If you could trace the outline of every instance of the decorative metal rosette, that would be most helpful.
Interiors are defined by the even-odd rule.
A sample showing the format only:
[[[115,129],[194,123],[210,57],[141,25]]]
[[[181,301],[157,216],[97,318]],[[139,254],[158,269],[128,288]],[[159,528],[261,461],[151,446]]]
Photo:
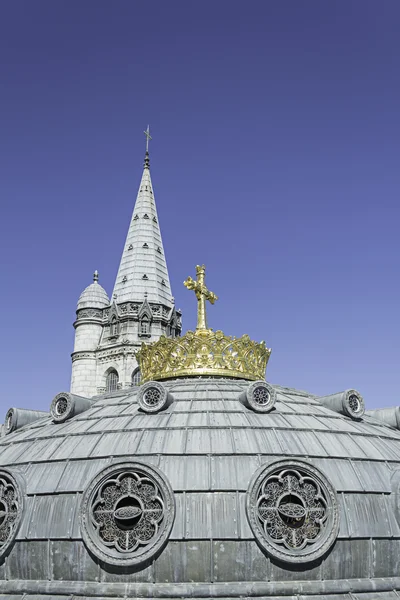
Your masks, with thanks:
[[[172,490],[168,482],[156,468],[139,463],[128,462],[110,466],[95,477],[84,494],[80,519],[83,538],[90,551],[104,562],[115,565],[124,566],[140,565],[152,558],[160,551],[169,536],[175,517],[175,503]]]
[[[240,399],[243,404],[254,411],[266,413],[271,411],[275,404],[276,400],[276,390],[268,383],[262,380],[251,383],[241,395]]]
[[[53,400],[51,404],[50,410],[52,417],[55,422],[61,422],[65,421],[69,417],[71,412],[73,408],[73,404],[69,393],[62,392],[56,395]]]
[[[13,540],[18,529],[21,518],[23,507],[23,502],[19,487],[15,479],[11,474],[4,470],[0,470],[0,556],[4,555]]]
[[[337,537],[339,526],[338,504],[335,491],[327,479],[316,469],[309,464],[298,461],[280,461],[258,471],[251,481],[248,493],[246,510],[250,525],[259,545],[271,555],[281,560],[294,563],[301,563],[317,559],[329,549]]]
[[[172,397],[163,384],[155,381],[150,381],[140,387],[137,398],[140,408],[147,413],[156,413],[168,407],[172,401]]]
[[[344,412],[349,416],[356,419],[360,418],[364,415],[365,407],[363,398],[360,393],[352,389],[345,392],[344,405]]]

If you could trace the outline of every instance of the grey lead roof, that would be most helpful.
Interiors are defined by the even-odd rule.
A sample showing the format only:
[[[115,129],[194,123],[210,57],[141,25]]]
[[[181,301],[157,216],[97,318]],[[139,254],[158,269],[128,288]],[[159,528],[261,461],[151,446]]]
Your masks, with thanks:
[[[0,568],[0,593],[6,590],[6,597],[18,598],[15,579],[47,582],[48,597],[85,597],[87,582],[99,581],[98,596],[91,592],[90,597],[109,597],[105,585],[110,576],[89,555],[82,541],[79,518],[82,495],[91,479],[107,466],[128,460],[135,460],[156,466],[169,481],[175,494],[176,516],[168,544],[154,563],[127,579],[145,587],[127,589],[120,597],[153,596],[158,585],[188,585],[190,581],[212,586],[225,582],[275,582],[275,588],[257,597],[290,598],[368,599],[373,585],[376,599],[395,598],[400,581],[388,581],[399,573],[400,525],[396,510],[393,476],[400,468],[400,432],[370,417],[354,420],[320,405],[316,396],[278,386],[275,410],[266,414],[252,412],[239,401],[239,395],[249,384],[243,380],[189,378],[163,382],[175,400],[166,410],[157,414],[145,414],[138,408],[136,388],[95,397],[90,409],[63,423],[56,424],[46,417],[0,439],[0,466],[19,473],[26,484],[25,511],[13,550]],[[293,581],[293,572],[270,561],[258,548],[246,517],[245,501],[250,479],[258,468],[283,458],[291,458],[309,463],[325,474],[337,492],[340,518],[338,540],[323,561],[296,571],[296,581],[309,582],[309,591],[299,588],[298,595],[280,595],[278,587]],[[359,579],[363,586],[354,592],[340,587],[324,595],[327,580],[341,581]],[[64,593],[61,582],[65,579],[75,582],[76,588]],[[125,581],[124,575],[114,574],[112,580],[116,586]],[[377,580],[394,587],[377,590]],[[236,597],[244,592],[232,588],[229,597]],[[24,584],[29,599],[35,590]],[[193,593],[182,587],[182,597]]]

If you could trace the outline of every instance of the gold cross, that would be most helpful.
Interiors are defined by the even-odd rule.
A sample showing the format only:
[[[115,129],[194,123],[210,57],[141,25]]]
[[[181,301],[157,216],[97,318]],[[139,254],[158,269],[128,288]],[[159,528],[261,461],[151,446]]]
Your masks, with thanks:
[[[219,298],[214,293],[208,290],[204,282],[205,278],[205,265],[200,266],[196,266],[197,279],[196,281],[189,277],[184,282],[184,284],[187,289],[195,291],[198,303],[197,324],[196,330],[207,330],[206,305],[206,299],[212,304]]]
[[[146,136],[146,153],[148,153],[149,149],[149,140],[153,139],[152,138],[150,135],[149,126],[148,124],[147,130],[143,132]]]

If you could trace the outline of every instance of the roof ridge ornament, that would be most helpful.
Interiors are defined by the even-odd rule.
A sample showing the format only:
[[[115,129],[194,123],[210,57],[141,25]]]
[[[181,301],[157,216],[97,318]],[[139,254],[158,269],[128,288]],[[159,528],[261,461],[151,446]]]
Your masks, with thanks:
[[[198,303],[197,326],[195,332],[189,331],[183,336],[179,338],[167,338],[163,336],[156,342],[149,344],[142,344],[141,348],[136,354],[142,374],[141,383],[178,377],[197,376],[222,376],[256,381],[265,379],[265,370],[272,350],[266,347],[264,340],[259,343],[252,341],[247,334],[239,338],[227,336],[220,330],[214,331],[207,327],[206,310],[206,300],[213,304],[218,298],[214,293],[207,289],[205,282],[205,265],[196,267],[197,279],[187,278],[183,285],[189,289],[195,291]]]

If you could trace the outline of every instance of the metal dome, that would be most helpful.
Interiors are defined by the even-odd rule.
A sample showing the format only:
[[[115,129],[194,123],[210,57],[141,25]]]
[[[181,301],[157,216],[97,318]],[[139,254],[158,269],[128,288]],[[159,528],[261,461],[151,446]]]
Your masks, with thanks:
[[[398,598],[400,541],[400,431],[370,416],[350,416],[307,393],[268,384],[268,394],[275,399],[267,413],[263,396],[254,392],[254,383],[226,378],[181,378],[151,385],[119,391],[92,399],[90,408],[62,422],[54,422],[50,416],[32,422],[0,439],[0,487],[10,493],[9,507],[0,495],[0,595],[9,598],[161,598],[220,598],[373,600]],[[9,528],[5,527],[7,509]]]

